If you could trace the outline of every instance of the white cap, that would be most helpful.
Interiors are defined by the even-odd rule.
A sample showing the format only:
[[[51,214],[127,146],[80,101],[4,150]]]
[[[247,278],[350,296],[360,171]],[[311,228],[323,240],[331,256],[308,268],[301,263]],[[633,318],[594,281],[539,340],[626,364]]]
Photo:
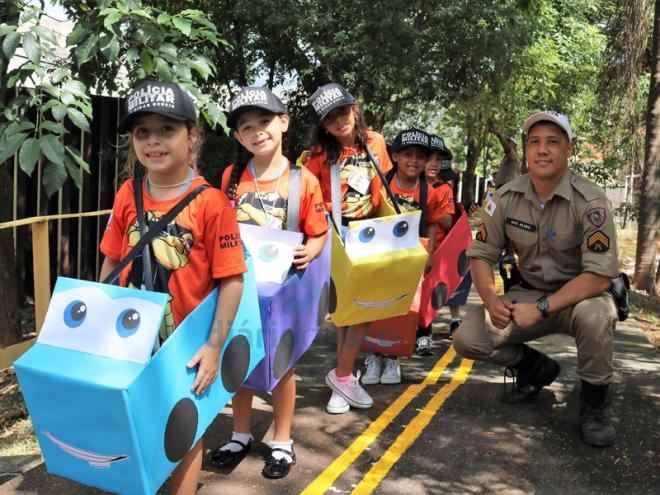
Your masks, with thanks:
[[[531,127],[535,124],[542,121],[546,121],[554,123],[564,130],[566,133],[570,142],[573,142],[573,133],[568,118],[563,114],[553,111],[543,111],[535,114],[529,117],[525,122],[522,129],[524,134],[527,135]]]

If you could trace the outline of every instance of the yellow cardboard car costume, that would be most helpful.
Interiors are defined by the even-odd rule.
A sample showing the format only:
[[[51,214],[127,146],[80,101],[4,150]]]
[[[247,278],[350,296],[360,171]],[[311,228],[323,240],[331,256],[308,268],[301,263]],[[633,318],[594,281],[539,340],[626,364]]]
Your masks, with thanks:
[[[341,235],[341,195],[340,163],[332,163],[330,173],[333,209],[332,216],[334,228],[331,233],[331,281],[329,311],[332,321],[338,326],[345,326],[378,320],[405,314],[409,311],[428,255],[419,239],[420,213],[392,214],[397,207],[383,200],[377,213],[380,217],[350,222],[343,242]],[[371,150],[367,146],[367,153],[372,164],[386,185],[386,180]],[[297,162],[304,165],[307,156],[304,152]]]

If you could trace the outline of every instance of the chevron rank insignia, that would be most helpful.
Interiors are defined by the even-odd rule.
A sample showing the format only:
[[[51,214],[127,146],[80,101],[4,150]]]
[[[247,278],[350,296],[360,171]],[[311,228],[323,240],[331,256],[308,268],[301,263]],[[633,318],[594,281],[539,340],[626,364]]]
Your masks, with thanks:
[[[482,242],[486,242],[487,238],[487,231],[485,226],[483,223],[479,225],[477,232],[475,236],[475,239]]]
[[[609,237],[602,232],[603,231],[598,230],[589,235],[587,239],[587,248],[592,251],[602,253],[608,251],[610,246],[610,241]]]

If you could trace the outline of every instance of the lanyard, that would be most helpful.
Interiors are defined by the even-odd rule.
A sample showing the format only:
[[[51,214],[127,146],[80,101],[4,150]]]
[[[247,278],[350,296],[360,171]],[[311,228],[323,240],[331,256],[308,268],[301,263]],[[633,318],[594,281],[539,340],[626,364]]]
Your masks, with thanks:
[[[253,160],[252,159],[248,165],[250,170],[253,176],[253,179],[258,198],[260,202],[262,207],[262,211],[266,214],[273,216],[272,213],[275,209],[272,205],[267,208],[262,198],[261,193],[259,189],[258,182],[254,168]],[[285,168],[289,161],[285,159],[282,166],[278,172],[277,181],[275,187],[275,191],[279,196],[279,186],[281,178]]]

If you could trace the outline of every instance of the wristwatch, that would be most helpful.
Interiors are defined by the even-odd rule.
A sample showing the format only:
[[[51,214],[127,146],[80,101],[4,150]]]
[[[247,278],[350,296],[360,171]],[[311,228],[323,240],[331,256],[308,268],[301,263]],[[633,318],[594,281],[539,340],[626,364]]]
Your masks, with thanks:
[[[549,302],[547,296],[547,294],[545,294],[539,298],[536,305],[539,310],[541,313],[543,318],[547,318],[549,314]]]

